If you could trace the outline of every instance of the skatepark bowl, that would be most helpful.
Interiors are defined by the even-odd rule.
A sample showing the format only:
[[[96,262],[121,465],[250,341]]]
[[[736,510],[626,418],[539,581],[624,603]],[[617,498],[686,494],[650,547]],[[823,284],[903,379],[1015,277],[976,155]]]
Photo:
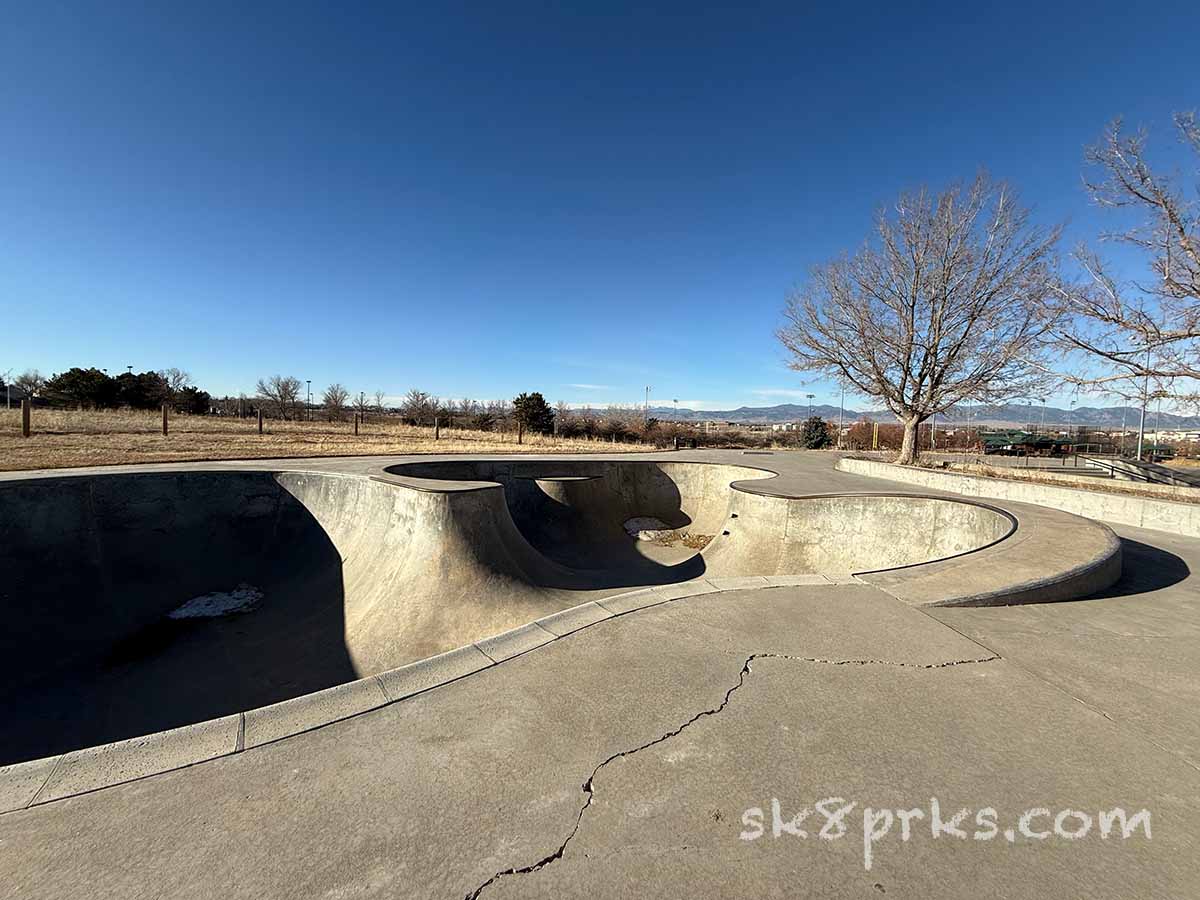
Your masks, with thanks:
[[[770,470],[710,463],[575,460],[420,462],[392,466],[377,476],[225,469],[31,478],[0,483],[0,547],[6,627],[0,640],[4,766],[241,714],[234,752],[251,745],[246,712],[356,682],[463,646],[491,663],[472,643],[587,603],[650,588],[676,597],[722,589],[720,579],[786,584],[786,577],[846,579],[854,573],[933,584],[963,579],[937,574],[967,555],[1009,579],[1020,575],[996,552],[1017,544],[1018,517],[988,505],[938,497],[882,493],[790,497],[769,494]],[[1054,599],[1082,595],[1116,578],[1110,552],[1103,575],[1072,587],[1056,574]],[[1105,526],[1046,510],[1079,528]],[[398,699],[383,686],[375,706]]]

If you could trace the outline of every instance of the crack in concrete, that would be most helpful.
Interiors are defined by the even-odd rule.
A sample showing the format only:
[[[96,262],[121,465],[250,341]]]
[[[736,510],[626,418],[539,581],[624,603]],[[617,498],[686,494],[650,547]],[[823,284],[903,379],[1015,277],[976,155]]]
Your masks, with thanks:
[[[753,658],[774,658],[839,666],[844,665],[877,665],[923,669],[938,669],[962,665],[983,663],[1000,660],[1002,658],[997,654],[976,658],[970,658],[925,664],[866,658],[829,659],[825,658],[804,657],[785,654],[769,653],[755,654]]]
[[[717,715],[727,707],[734,693],[745,684],[746,678],[752,671],[752,663],[758,659],[776,659],[834,665],[882,665],[923,669],[934,669],[999,660],[1001,656],[995,655],[981,658],[956,660],[930,664],[908,663],[886,660],[852,658],[837,660],[772,653],[755,653],[747,657],[738,675],[737,682],[728,689],[719,705],[696,714],[675,729],[634,748],[621,751],[610,756],[598,764],[581,787],[587,797],[580,809],[573,827],[564,840],[554,852],[529,865],[504,869],[494,874],[466,896],[465,900],[477,900],[486,889],[506,876],[528,874],[539,870],[563,857],[568,846],[580,830],[584,816],[595,798],[594,782],[600,771],[616,760],[633,755],[677,736],[690,726],[704,718]]]

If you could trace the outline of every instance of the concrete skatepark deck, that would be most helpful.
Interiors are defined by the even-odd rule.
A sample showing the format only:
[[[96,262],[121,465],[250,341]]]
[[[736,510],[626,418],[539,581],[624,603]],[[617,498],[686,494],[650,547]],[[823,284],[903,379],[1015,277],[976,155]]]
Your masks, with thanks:
[[[745,896],[734,885],[760,883],[765,895],[788,891],[798,859],[739,839],[743,813],[800,780],[885,793],[996,789],[996,803],[1024,795],[1002,773],[1027,769],[1054,803],[1078,797],[1086,780],[1068,756],[1045,761],[1024,737],[988,735],[988,723],[1048,738],[1055,717],[1094,745],[1084,758],[1141,741],[1149,778],[1134,785],[1153,801],[1148,785],[1172,784],[1158,821],[1174,822],[1174,839],[1119,850],[1042,851],[1036,877],[1069,885],[1085,867],[1100,888],[1145,871],[1171,885],[1171,854],[1195,848],[1194,820],[1180,798],[1195,800],[1195,734],[1160,721],[1170,698],[1122,699],[1151,725],[1138,736],[1087,710],[1087,686],[1060,687],[1054,665],[1020,663],[1021,640],[991,649],[989,625],[1022,610],[1053,616],[1105,601],[984,609],[943,609],[932,604],[1057,600],[1109,590],[1147,578],[1143,565],[1119,582],[1120,546],[1107,528],[1038,507],[960,503],[830,471],[816,460],[700,453],[622,461],[356,461],[164,470],[77,476],[77,535],[122,533],[110,516],[137,516],[136,540],[160,533],[208,548],[164,556],[180,584],[169,598],[159,573],[140,572],[146,598],[117,583],[102,599],[146,611],[152,625],[182,601],[214,589],[197,572],[226,586],[258,580],[262,607],[218,623],[247,633],[151,635],[142,642],[93,627],[95,653],[77,636],[57,658],[45,620],[28,629],[21,696],[59,705],[67,722],[85,720],[71,696],[111,712],[123,691],[180,712],[193,702],[178,682],[197,678],[199,697],[234,696],[233,708],[190,719],[194,732],[158,742],[178,763],[209,762],[93,792],[92,788],[157,771],[121,767],[133,756],[60,748],[48,763],[30,762],[5,784],[16,810],[0,817],[6,874],[25,896],[190,894],[305,895],[332,892],[403,896],[676,894]],[[923,847],[891,851],[888,881],[864,881],[842,853],[803,857],[816,895],[914,885],[927,897],[936,871],[1032,878],[1015,846],[1005,859]],[[198,815],[252,830],[286,862],[275,887],[251,874],[232,891],[233,845],[205,838],[167,868],[98,877],[92,861],[155,851]],[[618,527],[633,512],[713,537],[702,549],[637,546]],[[72,694],[53,671],[84,672],[120,648],[118,681],[90,680],[94,694]],[[664,752],[666,766],[613,807],[604,781],[634,775]],[[64,828],[88,837],[65,869],[28,841],[61,839]],[[246,701],[264,680],[297,716],[261,714]],[[950,761],[956,735],[989,775],[973,781]],[[211,522],[243,519],[235,495],[254,497],[259,519],[216,534]],[[737,807],[737,755],[762,779]],[[1085,795],[1121,784],[1121,767],[1111,759]],[[1026,697],[1028,706],[998,716],[983,697]],[[51,489],[29,477],[5,480],[0,492]],[[1138,592],[1167,595],[1189,576],[1181,574]],[[227,671],[214,682],[201,674],[218,649]],[[147,677],[144,660],[174,657],[193,655]],[[91,564],[134,556],[105,544]],[[125,478],[110,509],[101,480]],[[932,703],[948,726],[912,716]],[[453,851],[456,862],[434,874],[441,846]],[[302,605],[271,613],[271,599],[281,595]],[[849,753],[845,741],[874,738],[873,748]],[[734,722],[751,737],[740,743],[720,725]],[[204,795],[189,814],[170,800]],[[1189,650],[1157,664],[1186,668]],[[254,809],[230,806],[244,787]],[[97,769],[122,770],[106,781],[90,780]],[[106,816],[124,824],[114,833],[98,828]],[[179,751],[208,741],[198,757]],[[351,832],[321,845],[338,826]],[[869,772],[861,752],[883,767]]]

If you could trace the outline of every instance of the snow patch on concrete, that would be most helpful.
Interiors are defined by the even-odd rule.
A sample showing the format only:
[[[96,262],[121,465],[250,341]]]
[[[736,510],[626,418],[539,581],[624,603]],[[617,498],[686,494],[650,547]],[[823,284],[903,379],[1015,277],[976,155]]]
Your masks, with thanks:
[[[263,599],[263,593],[255,587],[242,582],[234,590],[227,592],[216,592],[193,598],[168,614],[169,619],[209,618],[218,617],[251,611]]]

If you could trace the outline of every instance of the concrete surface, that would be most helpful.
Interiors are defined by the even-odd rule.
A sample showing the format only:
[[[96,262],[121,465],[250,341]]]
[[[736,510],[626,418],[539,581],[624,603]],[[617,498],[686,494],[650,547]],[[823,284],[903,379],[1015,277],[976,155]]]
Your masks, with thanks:
[[[394,463],[369,475],[303,471],[207,470],[186,466],[133,473],[89,472],[57,478],[30,477],[0,481],[0,567],[13,575],[1,601],[11,627],[0,638],[0,715],[10,731],[0,764],[54,756],[231,715],[242,715],[243,748],[285,737],[390,702],[372,676],[473,642],[496,663],[538,646],[555,636],[534,621],[642,585],[671,586],[669,594],[612,600],[608,613],[687,595],[697,583],[724,589],[767,585],[767,577],[864,575],[910,603],[1008,602],[1018,589],[1025,600],[1062,599],[1107,586],[1119,574],[1119,547],[1107,528],[1034,509],[1009,512],[975,503],[908,494],[796,495],[774,471],[722,461],[685,461],[673,456],[648,460],[600,459],[429,461]],[[163,617],[190,599],[251,584],[263,597],[254,609],[215,619],[178,621]],[[704,548],[635,540],[622,523],[646,514],[708,541]],[[1036,550],[1046,531],[1072,531],[1074,552],[1051,558]],[[150,774],[152,748],[176,745],[164,738],[140,744],[136,772]],[[960,576],[967,554],[978,592],[968,595]],[[72,769],[107,758],[99,752],[66,759]],[[165,769],[180,755],[160,753]]]
[[[928,469],[895,466],[889,463],[847,458],[839,461],[838,466],[844,472],[917,485],[944,493],[1049,506],[1082,516],[1112,523],[1167,531],[1192,537],[1200,537],[1200,504],[1179,502],[1139,496],[964,474]]]
[[[287,740],[165,775],[0,817],[0,874],[14,897],[275,896],[488,897],[820,896],[1007,897],[1024,896],[1183,897],[1192,895],[1200,774],[1192,763],[1074,698],[1060,686],[872,587],[782,588],[705,595],[599,623],[558,642],[407,701]],[[930,834],[927,822],[902,843],[896,831],[876,845],[871,870],[863,868],[861,807],[929,808],[932,797],[948,812],[994,806],[1004,827],[1029,808],[1100,810],[1119,805],[1152,810],[1152,839],[985,842]],[[829,796],[856,803],[851,832],[834,841],[789,836],[742,841],[744,811],[769,807],[773,796],[792,814]]]
[[[0,895],[17,897],[472,897],[1016,896],[1195,897],[1193,870],[1200,851],[1200,723],[1196,716],[1199,619],[1193,569],[1200,564],[1200,540],[1120,526],[1126,566],[1123,579],[1088,601],[995,608],[917,608],[869,584],[797,584],[711,592],[667,602],[661,586],[656,604],[599,621],[493,666],[452,654],[453,681],[343,721],[178,770],[0,816]],[[862,806],[930,809],[936,796],[946,818],[959,808],[995,807],[1002,829],[1027,809],[1150,809],[1154,837],[981,840],[933,835],[925,820],[902,842],[897,826],[872,846],[872,867],[864,868]],[[795,493],[913,489],[832,471],[825,453],[753,458],[780,467],[776,487]],[[845,837],[822,841],[814,814],[808,838],[770,835],[772,797],[791,815],[829,796],[856,803]],[[754,807],[766,810],[766,836],[742,841],[743,816]],[[970,580],[970,566],[943,577]],[[733,462],[734,454],[695,454]]]

